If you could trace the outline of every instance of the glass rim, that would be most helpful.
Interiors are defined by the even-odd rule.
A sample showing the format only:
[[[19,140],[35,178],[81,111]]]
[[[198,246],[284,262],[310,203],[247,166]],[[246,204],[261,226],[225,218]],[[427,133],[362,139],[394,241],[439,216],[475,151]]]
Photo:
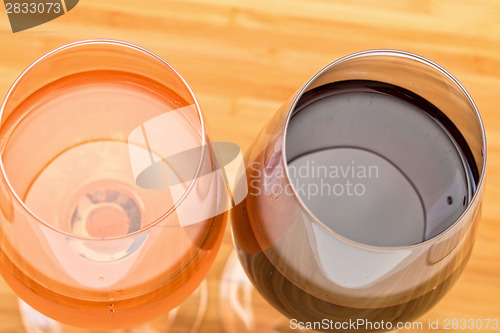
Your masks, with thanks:
[[[444,237],[458,224],[463,220],[470,210],[478,204],[478,198],[484,186],[484,181],[486,170],[487,152],[486,137],[483,122],[478,109],[471,96],[462,84],[448,71],[436,63],[422,56],[410,52],[393,49],[372,49],[357,52],[347,55],[336,60],[325,66],[311,77],[300,89],[294,96],[293,100],[287,110],[288,113],[286,118],[282,135],[281,150],[281,157],[285,166],[285,176],[287,181],[291,187],[293,196],[303,211],[310,217],[312,222],[315,223],[330,235],[356,247],[371,250],[393,252],[405,250],[410,250],[422,247],[435,242]],[[293,112],[302,96],[312,84],[332,68],[344,62],[370,56],[385,56],[405,58],[417,61],[426,65],[442,74],[457,86],[464,95],[472,107],[474,113],[480,127],[481,132],[482,150],[482,158],[483,162],[476,188],[471,199],[462,213],[453,223],[440,233],[426,240],[415,244],[404,246],[380,246],[365,244],[341,235],[325,225],[307,206],[298,193],[293,183],[288,170],[288,164],[286,156],[286,139],[289,125]]]
[[[182,83],[189,93],[193,100],[200,120],[201,128],[201,147],[207,146],[206,133],[206,126],[199,103],[193,91],[186,81],[176,69],[160,56],[142,47],[135,44],[123,41],[111,39],[88,39],[62,45],[44,54],[28,66],[16,79],[9,89],[4,99],[0,108],[0,126],[2,125],[1,120],[6,106],[13,91],[18,87],[20,80],[24,78],[30,71],[33,68],[52,56],[69,49],[77,47],[84,47],[90,45],[112,45],[118,47],[125,47],[144,54],[152,59],[157,60],[168,69],[172,71]],[[3,154],[0,154],[0,175],[6,183],[8,192],[21,207],[26,212],[37,222],[53,231],[69,238],[88,241],[110,241],[122,239],[126,239],[137,236],[148,231],[170,216],[180,205],[192,190],[201,171],[205,153],[205,149],[201,149],[200,157],[196,171],[188,187],[183,194],[164,214],[157,218],[148,225],[133,232],[123,235],[107,237],[95,237],[78,235],[58,229],[37,216],[17,194],[10,182],[4,167],[3,158]]]

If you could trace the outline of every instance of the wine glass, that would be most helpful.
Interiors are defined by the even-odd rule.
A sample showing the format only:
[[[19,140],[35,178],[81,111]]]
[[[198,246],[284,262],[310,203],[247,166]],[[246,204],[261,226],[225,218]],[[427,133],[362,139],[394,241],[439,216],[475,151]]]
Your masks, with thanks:
[[[228,205],[227,188],[208,138],[201,110],[189,86],[169,64],[149,51],[128,43],[109,40],[88,40],[63,46],[42,57],[25,70],[9,91],[1,109],[0,142],[1,155],[0,196],[0,271],[4,279],[22,300],[24,314],[37,311],[57,322],[88,329],[115,329],[133,326],[152,320],[176,307],[199,286],[213,262],[223,237]],[[47,331],[31,315],[24,318],[30,331]],[[63,325],[51,325],[51,332],[61,332]]]
[[[485,134],[478,110],[464,87],[446,70],[423,57],[397,50],[374,50],[356,53],[337,60],[320,71],[286,102],[259,134],[246,157],[248,197],[232,211],[233,236],[239,259],[251,282],[267,302],[286,316],[288,329],[354,332],[386,331],[409,328],[415,331],[427,323],[412,322],[436,304],[456,281],[469,259],[477,230],[484,184],[486,153]],[[252,331],[240,324],[238,332]]]

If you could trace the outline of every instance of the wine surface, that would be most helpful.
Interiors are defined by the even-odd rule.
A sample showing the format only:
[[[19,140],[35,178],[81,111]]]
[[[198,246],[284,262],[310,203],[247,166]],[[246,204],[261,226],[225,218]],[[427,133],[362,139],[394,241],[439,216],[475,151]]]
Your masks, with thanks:
[[[332,231],[359,243],[378,246],[408,246],[430,239],[448,228],[462,214],[471,198],[475,187],[474,182],[472,154],[455,125],[437,108],[422,98],[403,89],[383,83],[370,81],[349,81],[316,88],[303,96],[290,121],[287,133],[287,144],[288,172],[298,194],[309,210]],[[307,143],[302,142],[307,134]]]

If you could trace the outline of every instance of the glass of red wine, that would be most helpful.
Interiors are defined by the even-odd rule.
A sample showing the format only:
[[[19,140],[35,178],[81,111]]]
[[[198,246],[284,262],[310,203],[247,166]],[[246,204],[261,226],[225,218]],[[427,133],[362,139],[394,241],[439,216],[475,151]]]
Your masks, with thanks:
[[[320,71],[288,100],[259,134],[246,157],[248,197],[232,211],[232,228],[238,256],[250,281],[265,300],[290,320],[281,327],[314,329],[320,331],[365,332],[395,330],[422,315],[440,300],[456,281],[470,258],[479,220],[484,183],[486,155],[485,133],[478,110],[465,88],[442,67],[420,56],[396,50],[374,50],[353,54],[337,60]]]

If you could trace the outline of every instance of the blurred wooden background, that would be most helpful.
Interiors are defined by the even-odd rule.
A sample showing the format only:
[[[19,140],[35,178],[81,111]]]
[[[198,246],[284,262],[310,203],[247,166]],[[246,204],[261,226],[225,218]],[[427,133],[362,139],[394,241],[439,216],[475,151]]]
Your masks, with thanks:
[[[93,38],[119,39],[138,44],[162,56],[181,73],[194,90],[206,115],[213,141],[234,141],[245,151],[259,130],[287,98],[320,68],[340,57],[356,51],[377,48],[401,49],[422,55],[440,64],[456,76],[471,93],[483,117],[488,137],[489,172],[480,231],[472,257],[463,275],[449,294],[421,320],[425,322],[429,319],[500,319],[500,113],[498,107],[500,92],[500,1],[490,0],[348,0],[252,0],[177,0],[82,0],[77,7],[64,16],[38,27],[15,34],[11,32],[4,6],[0,6],[0,94],[3,98],[16,77],[32,62],[45,53],[68,42]],[[223,332],[222,312],[219,305],[220,283],[223,267],[232,248],[229,230],[219,257],[208,278],[209,307],[199,332]],[[16,297],[0,279],[0,333],[24,332],[18,313]],[[491,328],[478,332],[499,332]],[[189,332],[181,329],[174,329],[170,332]]]

